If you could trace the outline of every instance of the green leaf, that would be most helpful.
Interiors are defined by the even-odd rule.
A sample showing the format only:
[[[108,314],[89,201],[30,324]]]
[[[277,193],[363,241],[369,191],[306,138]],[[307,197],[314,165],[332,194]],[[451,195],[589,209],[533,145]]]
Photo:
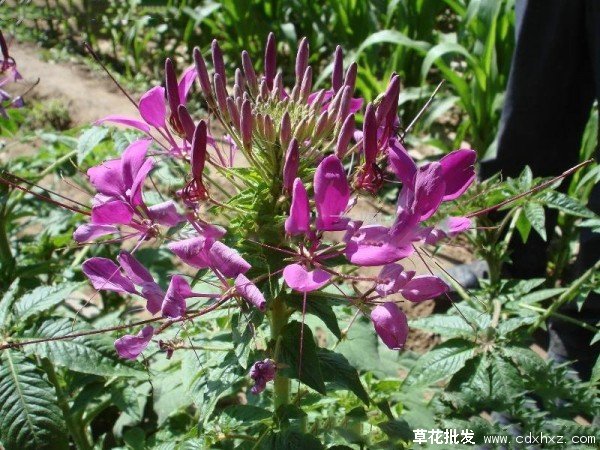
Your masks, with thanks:
[[[264,420],[272,417],[272,413],[265,409],[257,406],[251,405],[232,405],[225,408],[222,413],[232,418],[242,422],[251,422]]]
[[[538,203],[532,202],[527,202],[524,206],[524,212],[525,216],[534,229],[542,238],[545,242],[547,239],[545,225],[545,214],[543,206]]]
[[[577,200],[562,193],[554,191],[550,191],[540,197],[541,201],[550,208],[556,209],[570,215],[585,218],[594,218],[597,216]]]
[[[66,427],[60,410],[57,404],[56,394],[53,386],[45,379],[42,371],[24,357],[21,353],[10,350],[4,350],[0,356],[0,440],[5,448],[23,450],[68,449],[68,444],[65,432]]]
[[[307,297],[306,306],[306,313],[314,315],[321,319],[330,331],[339,339],[341,339],[341,330],[340,330],[337,318],[332,308],[332,302],[320,296],[316,297],[309,294]],[[302,311],[303,298],[299,295],[290,295],[285,297],[286,303],[291,307],[299,311]]]
[[[90,152],[105,138],[109,131],[109,128],[99,127],[91,127],[83,132],[78,141],[77,148],[77,160],[78,164],[82,163]]]
[[[414,437],[413,428],[404,420],[400,419],[397,419],[377,424],[380,429],[388,436],[393,439],[401,439],[405,441],[411,441]]]
[[[147,377],[147,373],[135,367],[142,367],[138,364],[129,362],[119,359],[113,345],[113,340],[109,336],[93,335],[91,336],[83,336],[70,339],[41,342],[29,345],[24,348],[27,353],[50,359],[55,364],[79,372],[103,376]],[[38,327],[26,334],[28,339],[49,339],[91,329],[81,322],[74,324],[72,319],[51,319],[44,322]]]
[[[509,403],[513,401],[512,399],[518,396],[525,390],[523,379],[516,367],[512,363],[500,356],[494,356],[491,360],[490,368],[491,380],[491,392],[495,398],[505,403]]]
[[[13,281],[13,282],[0,300],[0,330],[4,330],[8,328],[10,324],[11,310],[18,289],[19,279]]]
[[[530,222],[522,210],[517,211],[518,217],[516,223],[516,227],[521,237],[523,243],[526,243],[528,239],[532,226]]]
[[[465,319],[459,316],[453,315],[436,314],[430,316],[410,321],[411,327],[426,330],[448,338],[452,337],[471,336],[473,335],[473,329]]]
[[[429,385],[452,376],[460,370],[468,360],[472,358],[475,354],[476,345],[472,342],[457,338],[446,341],[439,345],[418,359],[414,367],[411,369],[405,382],[409,384]]]
[[[309,327],[296,321],[291,321],[281,330],[281,337],[278,362],[287,366],[284,370],[288,377],[298,379],[308,386],[325,395],[326,391],[323,377],[317,353],[317,348],[311,331]],[[303,328],[303,338],[301,342],[302,329]]]
[[[269,434],[261,443],[260,449],[269,450],[323,450],[324,447],[315,436],[288,429],[280,432]]]
[[[590,382],[595,383],[599,382],[600,380],[600,356],[596,361],[591,373]]]
[[[52,308],[61,302],[65,301],[66,297],[81,285],[81,283],[67,282],[52,286],[41,286],[26,294],[19,299],[15,304],[13,309],[16,316],[22,321],[34,315]]]
[[[369,397],[364,387],[361,382],[356,370],[343,355],[326,349],[319,349],[317,354],[324,380],[337,383],[351,391],[367,405],[369,405],[370,401]]]

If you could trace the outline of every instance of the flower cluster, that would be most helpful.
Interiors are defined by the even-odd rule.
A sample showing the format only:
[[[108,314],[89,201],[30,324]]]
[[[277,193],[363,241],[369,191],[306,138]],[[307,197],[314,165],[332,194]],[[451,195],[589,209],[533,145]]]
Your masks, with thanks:
[[[24,106],[23,98],[20,96],[13,97],[2,88],[23,78],[22,77],[16,67],[16,63],[13,57],[10,56],[8,45],[0,29],[0,117],[7,117],[6,108],[18,108]]]
[[[409,331],[406,316],[389,295],[398,294],[412,303],[434,298],[448,291],[446,283],[433,274],[417,274],[398,263],[418,252],[420,245],[432,245],[468,229],[472,224],[466,217],[447,217],[436,223],[430,223],[442,203],[459,198],[474,180],[475,151],[467,149],[456,150],[437,161],[417,167],[398,136],[400,124],[397,115],[400,78],[394,73],[384,94],[363,108],[363,100],[354,96],[358,65],[344,66],[342,50],[338,47],[334,55],[330,88],[314,90],[308,43],[302,38],[298,48],[293,87],[286,89],[282,72],[277,70],[275,38],[271,33],[266,44],[263,75],[257,73],[248,53],[241,53],[242,68],[236,70],[233,79],[228,79],[222,53],[216,40],[211,49],[212,65],[207,63],[198,48],[193,52],[194,64],[178,78],[171,60],[165,63],[165,87],[157,86],[144,93],[139,102],[139,118],[108,116],[98,123],[111,122],[140,130],[145,136],[129,145],[121,157],[88,170],[88,177],[96,190],[89,222],[76,229],[75,238],[80,244],[111,235],[111,240],[136,238],[134,250],[119,253],[118,264],[105,258],[90,258],[82,268],[95,287],[145,298],[147,312],[171,319],[186,318],[186,300],[198,296],[213,305],[239,298],[267,314],[275,299],[264,296],[266,279],[281,276],[289,292],[298,292],[306,302],[308,293],[348,280],[360,279],[371,286],[347,300],[370,317],[378,334],[390,349],[403,349]],[[194,292],[184,274],[173,274],[165,291],[133,255],[144,242],[165,242],[169,250],[187,267],[208,270],[219,282],[219,294]],[[366,224],[352,218],[353,209],[363,196],[373,196],[391,178],[401,186],[392,225]],[[167,201],[149,206],[144,198],[145,182],[158,160],[167,160],[184,168],[188,174]],[[224,242],[230,234],[240,235],[271,251],[278,263],[269,273],[262,273],[241,254]],[[114,344],[122,358],[136,358],[159,331],[148,325],[137,334],[122,337]],[[255,364],[251,372],[257,394],[275,375],[277,354]],[[188,111],[187,96],[196,80],[210,115],[200,121]],[[217,224],[223,211],[231,221],[251,217],[274,226],[266,228],[231,229]],[[382,266],[377,277],[356,277],[346,274],[349,267]],[[355,117],[362,112],[362,127],[358,130]],[[215,173],[221,177],[216,181],[207,175]]]

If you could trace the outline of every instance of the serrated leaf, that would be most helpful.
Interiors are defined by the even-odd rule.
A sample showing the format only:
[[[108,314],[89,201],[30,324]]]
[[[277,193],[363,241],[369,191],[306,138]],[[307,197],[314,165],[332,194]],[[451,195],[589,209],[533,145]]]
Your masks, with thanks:
[[[19,282],[18,279],[13,281],[8,290],[4,294],[0,300],[0,330],[3,330],[7,329],[10,323],[11,310],[13,303],[15,300]]]
[[[470,358],[471,359],[475,354],[476,345],[472,342],[457,338],[446,341],[439,345],[418,359],[416,364],[411,370],[408,375],[405,383],[409,384],[429,385],[452,376],[460,370]]]
[[[269,450],[323,450],[324,446],[320,443],[318,439],[312,435],[289,429],[279,432],[269,434],[261,443],[260,449]]]
[[[516,227],[518,232],[521,237],[523,243],[527,242],[531,229],[532,228],[531,223],[527,218],[522,210],[520,210],[516,213],[519,215],[516,222]]]
[[[273,413],[263,408],[257,406],[251,405],[243,405],[232,405],[225,408],[222,413],[234,419],[238,420],[242,422],[248,422],[259,421],[271,418]]]
[[[278,362],[287,366],[283,371],[291,378],[298,379],[308,386],[325,395],[325,385],[317,353],[317,348],[311,331],[309,327],[296,321],[291,321],[282,329]]]
[[[41,286],[26,294],[19,299],[14,305],[13,311],[20,320],[25,320],[29,317],[52,308],[65,300],[67,296],[73,292],[77,287],[81,286],[81,283],[67,282],[52,286]]]
[[[24,357],[21,353],[10,350],[4,350],[0,356],[0,440],[6,449],[33,450],[60,450],[68,448],[68,442],[65,433],[66,426],[57,403],[54,387],[45,379],[42,371]]]
[[[525,216],[534,229],[541,237],[545,242],[547,239],[545,225],[545,215],[544,208],[539,203],[531,202],[526,202],[523,209]]]
[[[541,201],[549,207],[577,217],[588,218],[594,218],[597,216],[577,200],[560,192],[552,191],[546,193],[540,197]]]
[[[433,332],[444,337],[449,337],[472,336],[474,332],[473,329],[465,319],[459,316],[436,314],[430,316],[410,321],[410,326],[416,328]]]
[[[91,127],[83,132],[78,141],[77,146],[77,161],[80,165],[85,159],[94,149],[106,136],[110,130],[108,128],[100,127]]]
[[[561,294],[566,291],[566,288],[551,288],[547,289],[544,289],[532,292],[528,294],[524,295],[518,299],[520,302],[529,304],[533,303],[537,303],[557,296]]]
[[[320,365],[322,374],[325,381],[334,382],[346,388],[352,392],[368,406],[370,402],[369,396],[361,382],[356,370],[343,355],[326,349],[319,349],[317,355]]]
[[[491,392],[496,399],[506,402],[510,402],[525,390],[522,377],[517,369],[512,363],[500,356],[496,355],[490,359]]]
[[[339,339],[341,339],[341,330],[340,330],[337,318],[332,308],[331,301],[329,301],[325,298],[319,297],[315,297],[308,295],[306,302],[306,313],[314,315],[321,319],[330,331]],[[302,311],[303,298],[298,295],[285,296],[286,303],[291,307],[299,311]]]
[[[505,320],[501,321],[498,325],[497,331],[502,337],[522,327],[532,325],[536,320],[536,316],[523,316],[521,317],[515,317]]]
[[[114,348],[112,339],[106,336],[93,335],[91,336],[83,336],[70,339],[41,342],[25,346],[24,350],[29,354],[34,354],[40,357],[46,357],[55,364],[77,372],[87,373],[102,376],[147,377],[147,373],[135,367],[142,367],[134,363],[128,362],[119,358]],[[79,321],[74,327],[72,319],[49,319],[25,335],[29,339],[48,339],[66,335],[90,329]]]

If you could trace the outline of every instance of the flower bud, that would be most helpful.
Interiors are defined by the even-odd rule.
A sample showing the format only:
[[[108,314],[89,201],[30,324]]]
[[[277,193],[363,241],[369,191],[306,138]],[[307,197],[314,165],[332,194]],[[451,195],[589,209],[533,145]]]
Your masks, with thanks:
[[[276,45],[274,33],[270,32],[268,37],[265,50],[264,65],[264,69],[265,79],[267,83],[268,88],[271,89],[273,85],[273,81],[276,73]]]
[[[241,134],[243,145],[247,148],[249,148],[252,140],[253,120],[252,108],[249,100],[244,100],[242,106],[240,124],[241,130]]]
[[[199,49],[196,46],[193,51],[193,55],[195,63],[196,70],[202,91],[206,100],[210,105],[213,101],[212,92],[209,74],[208,73],[204,59]]]
[[[247,278],[244,274],[240,273],[237,276],[234,282],[235,289],[237,293],[254,306],[261,311],[265,311],[266,307],[266,300],[264,296],[255,284]]]
[[[224,63],[223,54],[220,48],[216,39],[214,39],[211,45],[213,66],[215,74],[219,74],[222,78],[224,84],[226,84],[225,64]]]
[[[254,363],[250,370],[250,377],[254,380],[255,384],[251,389],[252,394],[258,394],[262,392],[266,387],[266,383],[273,380],[275,377],[276,371],[277,369],[274,361],[270,359],[265,359],[265,360]]]
[[[242,53],[242,64],[244,72],[250,91],[254,94],[258,91],[258,82],[256,74],[254,69],[252,63],[251,59],[247,51],[244,50]]]
[[[244,78],[240,69],[238,68],[236,68],[234,78],[234,85],[237,85],[241,87],[244,86]]]
[[[332,88],[334,92],[337,92],[341,87],[343,83],[343,52],[341,46],[338,45],[335,50],[334,57],[332,75]]]
[[[270,115],[266,114],[264,118],[264,134],[266,141],[270,143],[274,143],[276,139],[276,132],[273,121]]]
[[[275,77],[273,85],[273,89],[271,93],[271,99],[276,101],[280,100],[283,96],[284,91],[283,80],[283,75],[281,71],[278,71]]]
[[[213,79],[214,89],[221,115],[227,117],[227,93],[225,85],[224,80],[219,73],[215,73]]]
[[[292,190],[293,184],[297,176],[299,167],[299,147],[297,139],[292,139],[286,151],[283,169],[283,186],[285,190],[290,191]]]
[[[349,114],[346,118],[340,130],[335,150],[335,154],[342,160],[348,150],[348,146],[353,136],[355,129],[355,119],[354,114]]]
[[[189,113],[185,105],[179,105],[177,111],[180,122],[184,131],[186,140],[191,143],[194,133],[195,129],[195,125],[192,118]]]
[[[365,165],[369,165],[375,162],[378,150],[377,143],[377,126],[374,109],[372,103],[369,103],[366,108],[364,117],[363,130],[363,150],[365,158]]]
[[[308,65],[309,55],[309,47],[308,42],[306,37],[303,37],[300,42],[298,48],[295,66],[296,85],[301,86],[303,82],[305,71]]]
[[[344,81],[344,85],[350,87],[351,93],[353,94],[354,92],[357,74],[357,66],[356,61],[349,66],[349,67],[346,73],[346,75]]]
[[[399,95],[400,79],[397,74],[393,74],[388,85],[386,90],[380,103],[377,107],[376,114],[377,123],[380,125],[384,125],[383,122],[386,118],[390,109],[397,109],[398,95]]]
[[[312,87],[312,69],[309,65],[305,70],[301,87],[300,92],[300,101],[306,102],[311,91]]]
[[[408,324],[406,315],[401,311],[395,303],[391,302],[387,302],[374,308],[371,313],[371,319],[373,322],[375,330],[386,346],[393,350],[399,350],[404,348],[408,334]]]
[[[351,93],[349,86],[343,86],[342,92],[339,103],[336,116],[336,123],[341,123],[348,114],[350,109]]]
[[[240,130],[240,117],[239,112],[235,104],[235,103],[231,97],[227,97],[226,102],[227,106],[227,110],[231,121],[236,129]]]
[[[281,122],[279,132],[279,136],[281,148],[285,148],[289,145],[291,137],[291,122],[290,117],[288,112],[286,111],[283,116]]]
[[[207,146],[207,128],[205,120],[201,120],[195,129],[192,140],[191,161],[191,168],[193,179],[201,180],[206,160]]]

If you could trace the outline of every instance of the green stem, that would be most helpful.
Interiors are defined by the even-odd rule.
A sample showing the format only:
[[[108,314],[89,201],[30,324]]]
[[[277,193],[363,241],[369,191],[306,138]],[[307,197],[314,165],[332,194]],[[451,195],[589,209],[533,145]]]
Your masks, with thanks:
[[[6,217],[4,213],[4,207],[0,213],[0,260],[3,264],[10,265],[13,259],[12,251],[11,250],[6,228]]]
[[[82,424],[77,422],[71,414],[67,397],[61,385],[53,365],[46,357],[41,360],[45,372],[46,372],[49,380],[54,387],[57,395],[58,405],[62,412],[68,429],[78,450],[92,450],[92,446],[89,442],[83,426]]]
[[[276,342],[278,342],[282,329],[287,323],[289,315],[286,307],[282,298],[276,298],[273,302],[271,310],[271,338]],[[290,388],[290,379],[277,372],[274,381],[274,401],[275,409],[282,405],[289,404]]]

